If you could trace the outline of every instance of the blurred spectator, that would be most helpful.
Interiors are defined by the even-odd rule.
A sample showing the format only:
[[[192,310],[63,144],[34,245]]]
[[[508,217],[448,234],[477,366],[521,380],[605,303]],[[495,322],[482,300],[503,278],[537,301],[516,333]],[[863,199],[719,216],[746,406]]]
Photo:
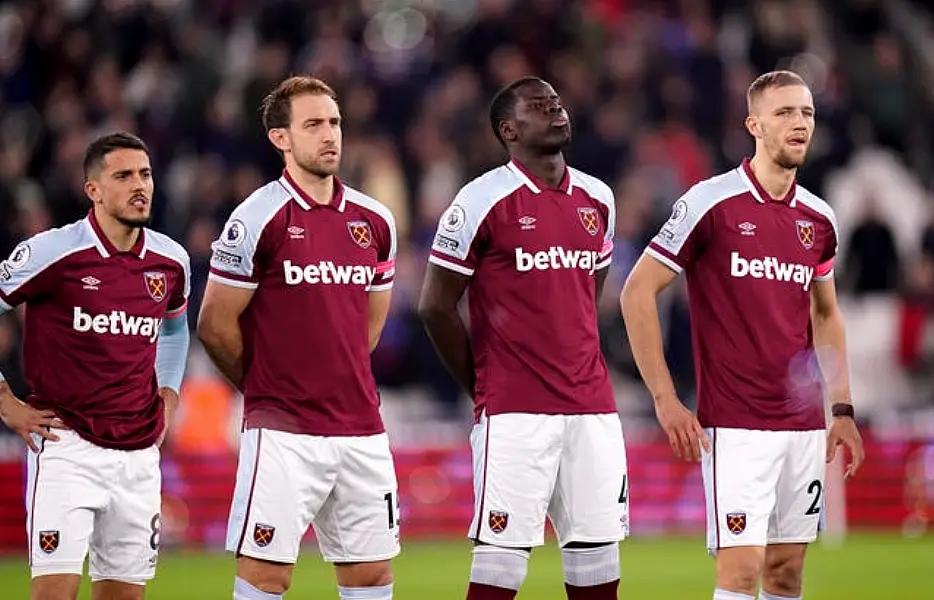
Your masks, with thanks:
[[[875,293],[887,293],[895,290],[899,279],[900,262],[891,227],[885,222],[875,198],[868,196],[864,199],[863,214],[850,236],[846,258],[847,278],[850,282],[849,286],[854,295],[859,296]]]

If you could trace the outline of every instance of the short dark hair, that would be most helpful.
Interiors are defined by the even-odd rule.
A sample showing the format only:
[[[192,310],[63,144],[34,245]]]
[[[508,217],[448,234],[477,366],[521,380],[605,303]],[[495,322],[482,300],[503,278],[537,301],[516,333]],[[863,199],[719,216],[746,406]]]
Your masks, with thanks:
[[[499,127],[501,123],[514,117],[515,115],[515,110],[518,100],[518,90],[526,84],[535,83],[546,83],[540,77],[534,76],[525,76],[510,83],[501,88],[494,96],[491,102],[489,111],[490,119],[490,123],[494,134],[501,144],[506,148],[506,143],[502,138],[499,131]]]
[[[801,85],[807,87],[807,84],[801,76],[791,71],[785,70],[778,70],[763,74],[756,78],[749,87],[747,93],[747,108],[751,114],[754,101],[766,90],[772,88],[796,85]]]
[[[151,158],[149,150],[145,143],[137,136],[124,131],[120,131],[99,137],[90,143],[86,149],[83,164],[84,175],[86,179],[90,177],[92,173],[101,167],[104,160],[107,155],[119,149],[130,149],[143,151]]]
[[[285,128],[289,126],[291,119],[291,102],[294,97],[305,94],[318,95],[325,95],[337,101],[337,95],[333,89],[323,81],[311,76],[304,75],[289,77],[277,85],[261,102],[262,121],[266,131],[276,128]]]

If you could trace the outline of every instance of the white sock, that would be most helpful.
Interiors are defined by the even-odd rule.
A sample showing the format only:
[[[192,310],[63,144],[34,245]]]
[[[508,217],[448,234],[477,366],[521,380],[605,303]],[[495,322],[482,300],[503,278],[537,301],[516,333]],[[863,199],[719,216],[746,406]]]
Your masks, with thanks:
[[[526,577],[530,553],[522,549],[506,548],[489,545],[479,545],[474,547],[470,576],[470,582],[517,591]]]
[[[235,580],[233,595],[233,600],[281,600],[283,595],[265,592],[255,587],[245,580],[238,577]]]
[[[337,591],[342,600],[392,600],[392,583],[388,585],[383,585],[376,587],[363,587],[355,588],[338,586]]]
[[[741,593],[724,590],[716,588],[713,595],[713,600],[755,600],[755,596]]]
[[[620,579],[620,568],[619,545],[614,543],[601,546],[588,548],[562,548],[561,552],[565,583],[577,587],[587,587],[605,584]]]
[[[769,593],[764,590],[760,590],[758,597],[758,600],[802,600],[802,596],[791,597],[774,595]]]

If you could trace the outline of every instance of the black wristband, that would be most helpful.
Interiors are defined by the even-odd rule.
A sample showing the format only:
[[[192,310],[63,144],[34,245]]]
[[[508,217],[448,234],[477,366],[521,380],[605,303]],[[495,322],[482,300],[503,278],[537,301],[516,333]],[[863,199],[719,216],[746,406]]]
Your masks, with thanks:
[[[848,417],[853,418],[855,417],[854,408],[852,404],[848,403],[834,403],[831,408],[831,412],[833,417]]]

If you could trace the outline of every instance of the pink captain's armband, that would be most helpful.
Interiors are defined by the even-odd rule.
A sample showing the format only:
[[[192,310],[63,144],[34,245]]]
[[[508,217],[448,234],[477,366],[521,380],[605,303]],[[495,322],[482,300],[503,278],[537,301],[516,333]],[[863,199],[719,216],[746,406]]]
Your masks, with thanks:
[[[393,270],[395,265],[395,260],[394,259],[379,263],[378,263],[376,267],[376,274],[383,274],[389,272]]]
[[[830,274],[833,269],[834,265],[834,259],[832,258],[818,265],[816,271],[816,277],[820,278],[825,277]]]
[[[601,256],[605,255],[611,251],[612,251],[613,247],[613,243],[611,240],[607,240],[602,247],[600,253]]]

